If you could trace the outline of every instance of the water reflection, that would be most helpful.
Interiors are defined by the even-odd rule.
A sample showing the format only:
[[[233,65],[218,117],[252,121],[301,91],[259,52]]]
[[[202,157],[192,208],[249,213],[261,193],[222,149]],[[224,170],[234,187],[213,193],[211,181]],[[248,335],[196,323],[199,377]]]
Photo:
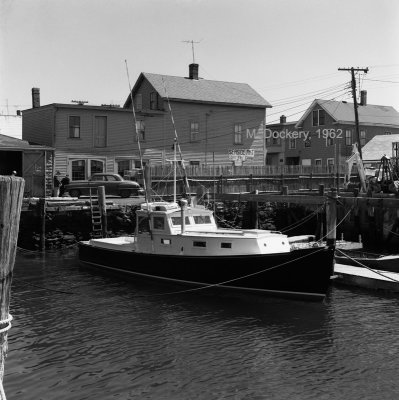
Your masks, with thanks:
[[[376,395],[375,386],[379,386],[378,399],[392,398],[398,389],[395,378],[398,365],[398,298],[333,287],[324,303],[313,303],[272,298],[234,297],[203,292],[162,295],[171,288],[144,282],[126,282],[78,266],[75,251],[42,256],[18,254],[12,290],[11,312],[16,319],[9,336],[9,356],[6,362],[5,389],[10,399],[210,399],[280,399],[284,398],[307,399],[374,399]]]

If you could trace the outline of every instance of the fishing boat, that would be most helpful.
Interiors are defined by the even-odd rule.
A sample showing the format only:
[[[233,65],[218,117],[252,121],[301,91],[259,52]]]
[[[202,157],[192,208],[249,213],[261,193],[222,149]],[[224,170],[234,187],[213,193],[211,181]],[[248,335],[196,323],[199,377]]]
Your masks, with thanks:
[[[93,239],[79,243],[79,259],[81,264],[114,273],[187,285],[194,287],[226,289],[243,292],[291,297],[320,301],[325,297],[333,270],[334,248],[314,243],[298,243],[290,241],[286,235],[276,231],[254,229],[242,230],[218,228],[212,211],[200,206],[189,206],[184,199],[177,203],[159,202],[143,203],[138,211],[135,235],[112,238]]]
[[[174,187],[173,202],[153,201],[144,179],[145,200],[136,212],[135,235],[112,238],[93,239],[79,243],[79,259],[81,264],[93,267],[116,274],[121,274],[135,278],[143,278],[176,284],[183,284],[192,287],[185,290],[220,289],[248,293],[263,294],[317,300],[321,300],[325,297],[333,272],[334,246],[328,246],[296,238],[289,240],[287,235],[271,230],[247,229],[223,229],[217,226],[212,210],[191,203],[189,186],[169,100],[166,92],[175,135],[174,142],[174,157],[171,161],[174,166]],[[176,189],[176,168],[178,164],[182,167],[186,197],[177,202]],[[140,140],[137,140],[142,170],[144,171]],[[132,110],[134,121],[136,121],[133,98],[131,97]],[[175,157],[178,149],[180,160]],[[130,93],[132,97],[132,90],[129,82]],[[137,139],[137,124],[135,123]]]

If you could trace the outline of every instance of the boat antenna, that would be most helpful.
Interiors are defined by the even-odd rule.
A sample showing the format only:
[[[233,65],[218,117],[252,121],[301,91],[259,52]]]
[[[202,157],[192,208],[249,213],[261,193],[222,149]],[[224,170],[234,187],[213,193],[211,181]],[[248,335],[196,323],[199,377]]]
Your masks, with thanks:
[[[181,167],[183,172],[183,179],[187,200],[189,205],[191,204],[191,200],[190,189],[186,171],[184,162],[181,150],[177,132],[173,116],[172,108],[171,107],[169,97],[167,91],[165,82],[163,77],[162,76],[162,80],[164,88],[170,114],[173,127],[174,131],[174,136],[175,140],[174,147],[175,149],[177,145],[177,149],[179,153],[181,163]],[[176,161],[176,156],[175,159]]]
[[[147,189],[146,180],[144,174],[144,169],[142,153],[140,138],[139,133],[138,135],[137,123],[136,114],[134,105],[132,89],[130,81],[129,73],[128,69],[127,60],[125,60],[126,70],[130,93],[130,98],[132,106],[132,112],[134,121],[135,131],[136,136],[137,140],[139,153],[141,169],[143,178],[143,186],[145,193],[145,199],[147,204],[149,201],[149,197]]]

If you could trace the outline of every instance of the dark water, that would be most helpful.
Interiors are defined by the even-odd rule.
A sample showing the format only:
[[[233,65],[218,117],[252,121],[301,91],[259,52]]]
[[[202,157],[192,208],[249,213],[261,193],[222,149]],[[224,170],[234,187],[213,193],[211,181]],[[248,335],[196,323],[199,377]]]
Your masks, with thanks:
[[[74,250],[43,257],[26,253],[18,253],[12,289],[11,313],[14,317],[13,327],[9,332],[9,351],[5,366],[4,386],[8,400],[117,399],[295,399],[399,399],[399,297],[333,286],[324,304],[276,299],[235,298],[195,293],[159,295],[171,288],[134,282],[125,282],[78,266]]]

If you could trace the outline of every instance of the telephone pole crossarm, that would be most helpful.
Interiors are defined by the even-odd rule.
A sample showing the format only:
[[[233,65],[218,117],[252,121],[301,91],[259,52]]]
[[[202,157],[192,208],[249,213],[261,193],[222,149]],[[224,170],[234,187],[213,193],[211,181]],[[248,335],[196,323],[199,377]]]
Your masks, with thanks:
[[[355,72],[362,72],[366,73],[369,71],[368,67],[366,68],[356,68],[353,67],[349,68],[338,68],[339,71],[350,71],[351,73],[351,78],[352,94],[354,105],[355,122],[356,136],[358,147],[359,154],[362,159],[362,155],[360,139],[359,121],[358,114],[358,106],[356,92],[356,85]]]

